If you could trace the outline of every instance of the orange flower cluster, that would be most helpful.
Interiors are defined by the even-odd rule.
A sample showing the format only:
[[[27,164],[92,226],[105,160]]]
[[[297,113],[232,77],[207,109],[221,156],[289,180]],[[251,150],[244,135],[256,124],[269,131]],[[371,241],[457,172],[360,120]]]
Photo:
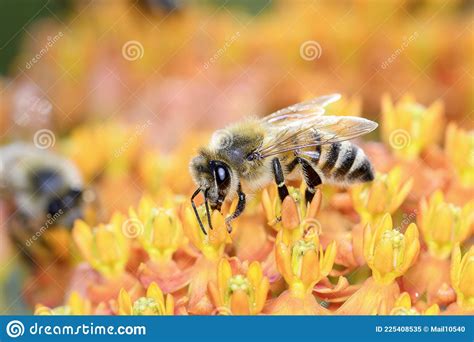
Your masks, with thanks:
[[[223,314],[472,314],[474,310],[474,133],[472,129],[472,51],[458,47],[473,45],[472,14],[463,1],[426,0],[415,5],[410,1],[276,1],[258,9],[259,14],[231,9],[230,2],[215,10],[191,1],[173,13],[148,10],[128,0],[101,2],[74,1],[70,18],[34,20],[16,61],[22,73],[0,79],[0,138],[3,143],[31,135],[42,126],[54,129],[56,151],[74,161],[84,178],[87,207],[82,221],[76,221],[71,233],[65,229],[49,230],[41,236],[47,244],[36,243],[32,255],[38,264],[24,284],[24,300],[40,314],[182,315]],[[281,202],[273,185],[248,197],[246,211],[236,220],[230,235],[224,221],[237,203],[228,203],[210,215],[214,229],[202,234],[188,200],[194,186],[187,167],[197,147],[206,144],[211,130],[250,113],[264,113],[332,90],[355,95],[327,106],[329,114],[368,117],[381,124],[361,145],[376,169],[375,181],[345,189],[323,184],[309,205],[303,200],[305,188],[297,180],[289,183],[290,196]],[[24,67],[59,31],[59,38],[35,64]],[[0,272],[0,283],[4,283],[16,265],[8,263]],[[0,217],[5,220],[4,204],[0,201]],[[1,260],[11,251],[0,247]],[[201,206],[197,210],[206,222],[205,209]],[[383,93],[389,88],[394,97]]]
[[[190,204],[172,190],[173,186],[155,189],[128,210],[128,214],[114,213],[106,224],[77,221],[72,232],[74,243],[82,262],[76,266],[68,292],[73,294],[64,304],[56,307],[37,305],[36,314],[74,314],[155,315],[219,314],[223,315],[286,314],[328,315],[335,314],[474,314],[474,249],[472,242],[474,227],[474,201],[465,200],[474,190],[470,185],[473,164],[461,163],[448,167],[450,160],[461,160],[459,153],[473,153],[472,133],[449,126],[444,147],[436,147],[436,164],[428,151],[430,147],[417,139],[434,143],[438,138],[424,136],[431,134],[439,136],[438,130],[426,130],[423,137],[412,136],[416,148],[396,153],[390,138],[393,130],[419,125],[424,118],[409,111],[421,111],[421,105],[404,100],[384,114],[382,124],[385,144],[365,145],[376,166],[381,160],[390,160],[392,167],[386,172],[377,172],[375,181],[344,190],[325,185],[318,189],[311,203],[304,203],[304,186],[289,188],[290,195],[281,203],[274,186],[265,189],[251,199],[245,212],[235,223],[233,232],[228,234],[225,224],[225,216],[234,210],[235,203],[226,203],[221,212],[215,210],[211,215],[213,229],[204,234],[199,227]],[[446,186],[420,198],[414,178],[417,172],[429,172],[442,178]],[[395,108],[409,112],[403,121],[393,120]],[[163,173],[177,172],[177,165],[163,167]],[[152,177],[138,177],[145,190]],[[452,149],[452,141],[464,142],[460,150]],[[207,220],[204,208],[200,205],[198,212],[203,221]],[[409,170],[406,166],[416,161],[419,169]],[[155,156],[157,166],[160,160],[167,157]],[[183,159],[178,153],[174,158]]]

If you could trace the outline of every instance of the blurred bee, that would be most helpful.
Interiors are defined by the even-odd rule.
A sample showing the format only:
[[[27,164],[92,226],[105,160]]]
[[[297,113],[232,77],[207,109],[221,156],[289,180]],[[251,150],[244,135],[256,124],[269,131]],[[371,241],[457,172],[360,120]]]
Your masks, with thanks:
[[[223,202],[238,196],[238,202],[235,212],[226,218],[227,231],[232,231],[231,222],[244,211],[246,200],[245,191],[255,191],[269,184],[273,180],[277,184],[279,196],[282,201],[289,194],[284,180],[303,178],[307,186],[305,198],[308,202],[312,200],[317,186],[322,183],[330,183],[340,185],[371,181],[374,177],[373,170],[370,162],[363,151],[348,140],[373,131],[378,125],[374,122],[363,118],[344,116],[325,116],[325,106],[340,99],[340,94],[332,94],[290,106],[260,119],[253,118],[232,125],[214,134],[208,147],[200,149],[199,154],[190,162],[190,172],[198,187],[191,197],[192,205],[202,231],[206,233],[193,199],[203,191],[209,228],[212,228],[209,208],[220,210]]]
[[[39,149],[34,146],[22,143],[15,143],[0,148],[0,197],[7,203],[8,213],[6,224],[9,234],[13,240],[26,256],[31,257],[29,249],[32,238],[36,241],[45,230],[53,227],[62,226],[70,228],[75,220],[82,217],[83,211],[83,185],[81,175],[72,162],[49,151]]]

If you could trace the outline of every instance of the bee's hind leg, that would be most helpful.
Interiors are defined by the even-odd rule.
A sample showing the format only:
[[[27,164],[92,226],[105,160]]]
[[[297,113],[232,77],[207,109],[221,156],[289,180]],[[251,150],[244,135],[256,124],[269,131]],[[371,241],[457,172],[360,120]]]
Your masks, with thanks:
[[[302,167],[303,175],[307,188],[305,192],[305,199],[307,203],[312,201],[314,196],[316,187],[322,183],[321,178],[308,161],[302,158],[298,158],[298,161]]]
[[[281,201],[283,202],[283,201],[289,194],[288,190],[285,183],[283,170],[282,169],[281,164],[278,158],[274,158],[272,161],[272,166],[276,184],[277,184],[279,196]]]
[[[241,185],[239,184],[237,192],[238,192],[238,201],[236,209],[233,214],[226,218],[226,226],[229,233],[233,232],[232,231],[231,221],[237,218],[244,211],[246,203],[246,197],[245,193],[243,193],[241,189]]]

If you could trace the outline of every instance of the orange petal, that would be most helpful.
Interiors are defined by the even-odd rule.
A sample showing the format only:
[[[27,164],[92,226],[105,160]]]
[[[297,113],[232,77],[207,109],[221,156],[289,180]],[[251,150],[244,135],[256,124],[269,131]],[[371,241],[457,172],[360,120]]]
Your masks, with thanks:
[[[302,264],[301,279],[306,287],[309,288],[313,282],[317,282],[320,277],[320,268],[318,254],[315,250],[311,250],[306,252],[303,258]]]
[[[261,199],[263,207],[267,220],[268,221],[274,220],[272,216],[274,215],[273,211],[273,207],[271,199],[267,189],[264,189],[262,192],[262,199]]]
[[[282,222],[283,227],[290,230],[297,228],[299,226],[300,222],[297,206],[295,202],[291,196],[287,196],[284,200],[282,204],[282,208],[281,212]]]
[[[315,218],[320,208],[322,199],[322,194],[320,189],[318,188],[317,188],[314,196],[307,210],[306,218]]]
[[[249,307],[249,301],[248,296],[244,291],[239,289],[239,290],[234,291],[231,296],[230,304],[230,308],[233,314],[238,315],[248,315],[250,314]]]

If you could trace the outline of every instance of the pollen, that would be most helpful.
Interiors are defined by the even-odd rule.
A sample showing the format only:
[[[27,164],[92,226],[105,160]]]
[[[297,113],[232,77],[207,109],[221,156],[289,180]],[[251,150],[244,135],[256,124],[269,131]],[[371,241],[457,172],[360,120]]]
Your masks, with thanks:
[[[396,230],[389,230],[384,232],[382,238],[383,240],[391,242],[394,249],[400,249],[404,241],[404,237],[402,233],[398,230],[394,229]]]
[[[392,314],[397,315],[420,315],[420,314],[416,309],[412,308],[405,308],[401,307],[399,308],[395,308],[392,313]]]
[[[313,241],[298,240],[295,244],[293,248],[293,255],[300,256],[304,256],[308,251],[317,249]]]
[[[158,305],[154,299],[145,297],[139,297],[133,304],[132,311],[133,315],[156,315],[160,313],[160,310]]]
[[[231,292],[232,293],[238,290],[241,290],[247,293],[249,293],[250,287],[250,283],[248,279],[242,275],[239,274],[232,277],[229,280],[228,286]]]

